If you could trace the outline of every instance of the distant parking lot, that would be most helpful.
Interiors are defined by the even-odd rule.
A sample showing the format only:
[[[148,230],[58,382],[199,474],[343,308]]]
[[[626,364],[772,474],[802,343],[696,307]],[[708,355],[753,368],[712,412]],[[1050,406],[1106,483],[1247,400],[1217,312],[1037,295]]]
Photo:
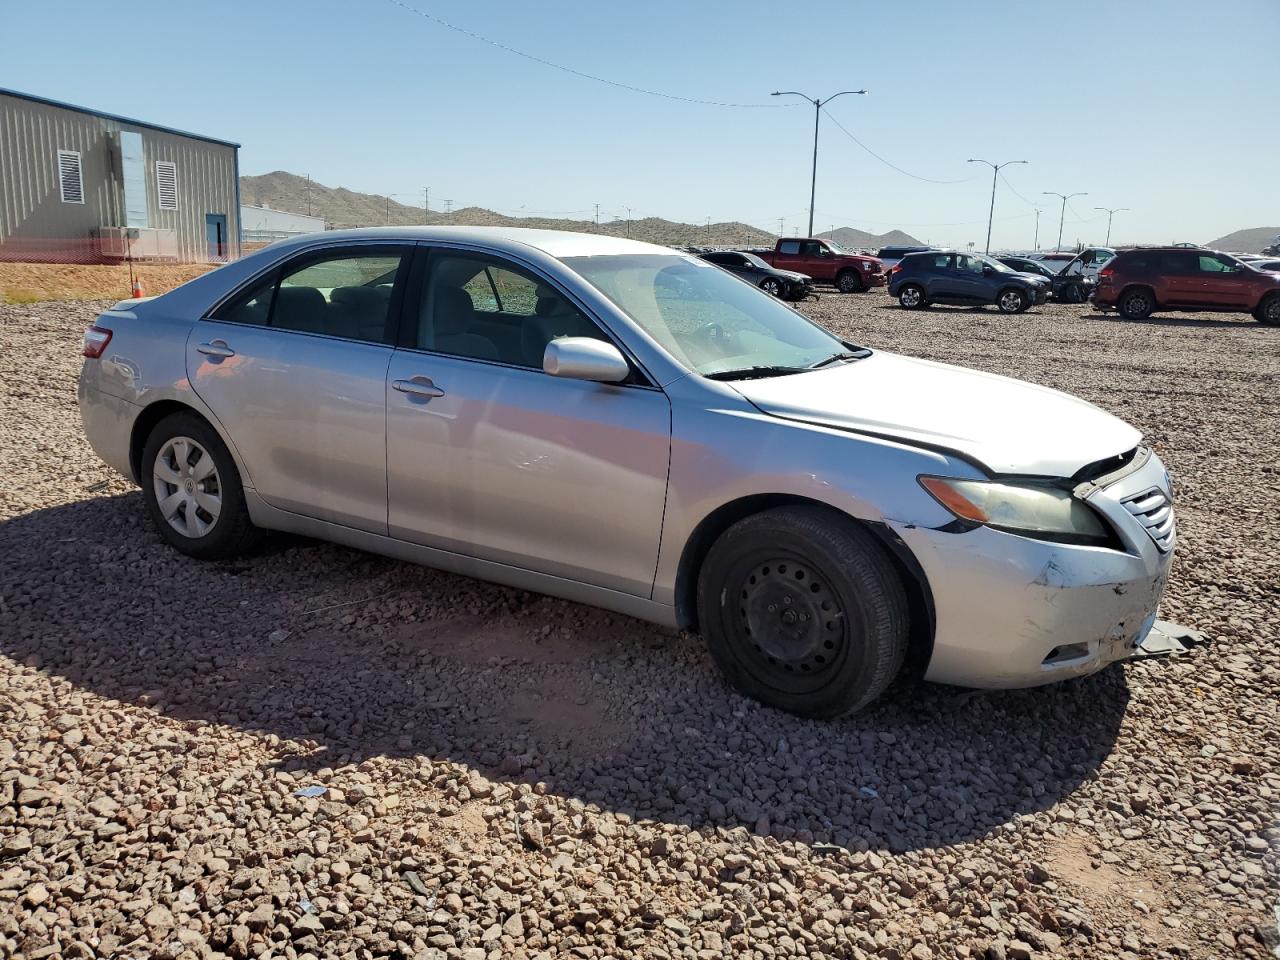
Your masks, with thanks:
[[[1177,659],[1139,662],[1043,690],[976,694],[903,680],[870,712],[836,723],[803,722],[729,692],[697,640],[614,615],[330,546],[281,537],[248,561],[201,565],[165,547],[146,524],[139,492],[98,462],[81,436],[74,392],[80,336],[96,310],[85,302],[0,306],[0,688],[0,956],[376,956],[493,958],[526,955],[722,956],[766,944],[780,957],[822,952],[848,957],[1263,957],[1274,943],[1280,783],[1280,337],[1245,316],[1162,316],[1131,323],[1081,305],[1051,304],[1009,317],[992,308],[903,311],[885,295],[826,293],[800,307],[851,341],[1032,380],[1082,396],[1139,426],[1173,469],[1181,540],[1162,615],[1205,632],[1210,642]]]

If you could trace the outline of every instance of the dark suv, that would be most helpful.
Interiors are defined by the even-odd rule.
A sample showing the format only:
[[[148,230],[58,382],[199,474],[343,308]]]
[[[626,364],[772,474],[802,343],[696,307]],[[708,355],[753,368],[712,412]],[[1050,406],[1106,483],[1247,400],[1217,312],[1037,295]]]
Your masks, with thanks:
[[[890,272],[889,291],[905,309],[915,309],[938,303],[958,305],[996,304],[1003,313],[1019,313],[1033,305],[1045,302],[1050,285],[1048,279],[1016,272],[998,261],[983,256],[949,252],[908,253]]]
[[[1127,319],[1142,320],[1159,310],[1233,312],[1249,312],[1260,324],[1280,326],[1280,274],[1255,269],[1227,254],[1207,250],[1170,247],[1122,251],[1100,271],[1093,302],[1102,311],[1114,309]]]

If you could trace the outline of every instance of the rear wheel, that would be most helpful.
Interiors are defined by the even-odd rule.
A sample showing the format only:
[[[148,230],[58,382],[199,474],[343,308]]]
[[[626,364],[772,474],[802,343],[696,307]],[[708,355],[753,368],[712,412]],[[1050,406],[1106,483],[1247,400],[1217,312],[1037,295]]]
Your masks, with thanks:
[[[906,654],[909,626],[906,594],[892,563],[880,544],[850,518],[818,506],[776,508],[744,519],[725,532],[712,547],[700,570],[698,584],[699,621],[713,658],[733,687],[763,703],[805,716],[827,718],[858,710],[877,699],[898,672]]]
[[[1144,320],[1152,314],[1155,304],[1151,291],[1145,288],[1137,288],[1128,291],[1121,297],[1117,307],[1120,314],[1128,320]]]
[[[838,290],[843,293],[849,293],[860,292],[865,289],[861,276],[856,270],[844,270],[839,273],[836,279]]]
[[[144,446],[141,463],[141,478],[147,510],[160,536],[176,549],[199,559],[226,559],[247,551],[257,544],[263,533],[250,522],[237,467],[221,438],[206,421],[191,413],[177,413],[165,418],[153,429]]]
[[[782,297],[783,289],[781,282],[777,278],[771,277],[766,277],[759,285],[761,289],[773,296],[778,297]]]
[[[1007,289],[1000,292],[997,298],[997,305],[1002,313],[1011,314],[1021,312],[1029,307],[1029,302],[1025,294],[1015,289]]]
[[[900,290],[898,296],[899,303],[903,308],[910,309],[916,309],[925,306],[925,293],[923,288],[916,284],[906,284]]]
[[[1274,326],[1280,326],[1280,294],[1272,294],[1260,304],[1254,314],[1256,320],[1263,325]]]

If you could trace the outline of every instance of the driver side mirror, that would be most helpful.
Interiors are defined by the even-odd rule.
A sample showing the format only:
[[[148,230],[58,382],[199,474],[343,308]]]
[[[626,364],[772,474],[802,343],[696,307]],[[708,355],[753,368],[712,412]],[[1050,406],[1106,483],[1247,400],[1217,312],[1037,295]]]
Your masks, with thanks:
[[[984,265],[982,271],[984,276],[993,276],[996,272],[994,268],[989,265]]]
[[[550,341],[545,348],[543,360],[543,369],[546,374],[563,378],[608,383],[620,383],[630,376],[630,366],[618,348],[611,343],[587,337],[562,337]]]

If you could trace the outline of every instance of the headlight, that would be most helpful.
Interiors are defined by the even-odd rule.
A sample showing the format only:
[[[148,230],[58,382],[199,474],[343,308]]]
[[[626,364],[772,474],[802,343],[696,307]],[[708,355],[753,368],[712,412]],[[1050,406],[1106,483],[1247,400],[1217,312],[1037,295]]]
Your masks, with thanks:
[[[1094,510],[1068,492],[1047,486],[1029,484],[1024,485],[928,476],[920,476],[919,483],[946,509],[962,520],[1040,539],[1091,545],[1107,545],[1114,540],[1113,534]]]

